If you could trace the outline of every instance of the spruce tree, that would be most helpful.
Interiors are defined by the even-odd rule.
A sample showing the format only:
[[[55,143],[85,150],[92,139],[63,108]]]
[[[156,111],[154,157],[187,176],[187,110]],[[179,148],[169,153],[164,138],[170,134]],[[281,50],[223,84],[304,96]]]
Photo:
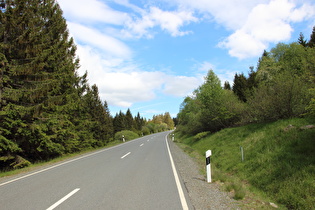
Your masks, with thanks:
[[[121,110],[118,114],[117,112],[113,120],[114,132],[115,133],[117,133],[118,132],[126,129],[126,117],[125,115]]]
[[[305,40],[303,33],[300,33],[298,41],[299,45],[300,43],[303,47],[307,47],[307,40]]]
[[[224,85],[224,89],[227,90],[231,90],[231,86],[229,82],[227,81],[225,81]]]
[[[133,117],[129,108],[128,109],[125,116],[126,126],[126,130],[131,130],[135,127],[134,125],[134,121]]]
[[[101,98],[100,100],[98,88],[95,84],[92,87],[87,90],[86,99],[86,104],[85,109],[88,110],[89,114],[89,118],[88,119],[92,122],[90,127],[90,131],[93,135],[93,141],[91,146],[102,146],[106,144],[113,135],[113,126],[111,117],[109,112],[108,107],[106,102],[102,103]]]
[[[138,112],[136,117],[134,119],[135,125],[135,129],[139,131],[141,131],[142,128],[145,124],[145,120],[141,117],[139,112]]]
[[[312,32],[311,36],[310,34],[310,39],[307,45],[308,46],[312,48],[315,47],[315,27],[314,25]]]
[[[246,92],[248,88],[247,85],[247,80],[243,73],[239,74],[235,74],[233,88],[232,87],[233,92],[237,95],[240,100],[245,102],[247,101],[246,96]]]
[[[76,48],[72,38],[70,38],[65,19],[62,16],[62,12],[58,4],[53,0],[6,0],[5,10],[1,12],[0,21],[0,50],[3,54],[7,63],[5,68],[1,68],[1,114],[0,119],[1,123],[2,137],[17,144],[21,150],[18,154],[30,159],[38,159],[47,158],[64,153],[65,149],[64,139],[70,140],[72,136],[74,141],[78,139],[71,131],[73,127],[66,114],[69,107],[73,105],[72,96],[78,94],[77,89],[80,79],[75,72],[79,66],[78,60],[75,55]]]

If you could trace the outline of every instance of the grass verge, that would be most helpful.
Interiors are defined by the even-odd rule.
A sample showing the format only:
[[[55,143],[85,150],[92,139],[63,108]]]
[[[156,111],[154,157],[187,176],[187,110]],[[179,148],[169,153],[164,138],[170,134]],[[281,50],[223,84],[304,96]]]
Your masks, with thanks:
[[[315,205],[315,154],[315,128],[306,125],[315,124],[314,120],[297,118],[295,119],[283,120],[271,123],[253,124],[240,127],[224,129],[219,132],[205,136],[200,139],[193,136],[185,136],[177,131],[175,135],[176,140],[187,147],[185,150],[192,154],[197,152],[200,164],[204,164],[204,155],[208,148],[212,150],[211,162],[214,181],[221,181],[223,188],[233,193],[234,198],[242,200],[245,208],[267,208],[272,207],[276,203],[279,208],[296,209],[312,209]],[[244,159],[242,162],[241,147],[243,148]]]

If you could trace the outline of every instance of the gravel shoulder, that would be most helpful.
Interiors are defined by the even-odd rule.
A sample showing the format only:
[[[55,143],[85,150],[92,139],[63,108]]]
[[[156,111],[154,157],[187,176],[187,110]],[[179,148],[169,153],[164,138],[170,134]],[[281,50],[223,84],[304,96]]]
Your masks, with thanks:
[[[192,157],[187,154],[173,142],[169,139],[169,144],[172,155],[178,172],[186,188],[192,205],[194,209],[198,210],[213,209],[225,209],[223,210],[232,209],[240,209],[236,201],[229,197],[228,193],[224,192],[220,190],[220,186],[216,183],[207,183],[205,177],[200,174],[200,169],[198,165]]]

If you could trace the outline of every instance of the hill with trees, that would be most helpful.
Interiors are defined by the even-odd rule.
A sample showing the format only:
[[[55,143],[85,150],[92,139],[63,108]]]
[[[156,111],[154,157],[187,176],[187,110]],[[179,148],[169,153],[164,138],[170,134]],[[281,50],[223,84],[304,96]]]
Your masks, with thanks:
[[[314,198],[315,188],[314,180],[315,172],[314,152],[315,147],[315,32],[315,26],[308,42],[301,33],[297,42],[287,44],[279,43],[269,51],[264,51],[258,62],[256,69],[251,66],[247,77],[243,73],[235,74],[233,86],[225,82],[222,88],[221,82],[212,70],[209,71],[203,84],[195,90],[193,95],[185,98],[181,105],[180,111],[177,117],[178,123],[176,131],[176,140],[181,143],[185,150],[198,157],[204,168],[204,155],[207,150],[212,149],[212,165],[214,180],[220,181],[227,191],[232,192],[235,199],[244,199],[245,209],[270,209],[270,203],[276,202],[282,209],[314,209],[315,202]],[[257,201],[257,194],[261,195]],[[246,188],[249,192],[246,196]]]
[[[280,43],[268,52],[265,50],[258,62],[257,68],[251,67],[247,77],[243,73],[235,75],[233,87],[226,81],[223,88],[219,79],[212,70],[209,71],[203,84],[194,91],[193,95],[185,98],[181,105],[177,119],[178,123],[177,129],[181,132],[193,135],[202,132],[215,132],[228,127],[248,124],[255,122],[268,122],[295,117],[310,116],[315,117],[315,49],[313,44],[315,37],[315,26],[310,40],[306,41],[300,37],[300,41],[288,44]]]

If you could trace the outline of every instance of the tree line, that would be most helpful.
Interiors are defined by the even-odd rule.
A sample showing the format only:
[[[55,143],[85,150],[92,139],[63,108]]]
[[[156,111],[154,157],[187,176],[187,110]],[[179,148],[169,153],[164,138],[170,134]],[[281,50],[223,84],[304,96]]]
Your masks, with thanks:
[[[196,89],[191,96],[187,96],[182,103],[177,117],[178,123],[177,129],[185,134],[193,135],[203,132],[215,132],[224,128],[256,122],[268,122],[286,118],[310,116],[315,118],[315,26],[309,40],[305,39],[303,34],[301,33],[298,41],[289,44],[279,43],[267,53],[266,49],[258,61],[257,67],[251,67],[247,77],[243,73],[235,74],[232,87],[227,81],[222,85],[216,74],[211,69],[208,73],[203,84]]]
[[[0,170],[23,167],[35,162],[50,159],[61,155],[104,146],[115,139],[115,133],[125,130],[129,130],[139,135],[144,135],[161,129],[151,129],[152,126],[158,127],[159,125],[148,121],[139,115],[133,117],[128,109],[126,114],[121,112],[114,117],[111,117],[107,102],[100,99],[98,87],[87,82],[87,73],[81,76],[77,75],[80,64],[76,54],[76,48],[73,38],[70,37],[66,22],[62,15],[62,11],[58,4],[55,0],[5,0],[0,5],[0,147]],[[171,125],[162,129],[172,129]]]

